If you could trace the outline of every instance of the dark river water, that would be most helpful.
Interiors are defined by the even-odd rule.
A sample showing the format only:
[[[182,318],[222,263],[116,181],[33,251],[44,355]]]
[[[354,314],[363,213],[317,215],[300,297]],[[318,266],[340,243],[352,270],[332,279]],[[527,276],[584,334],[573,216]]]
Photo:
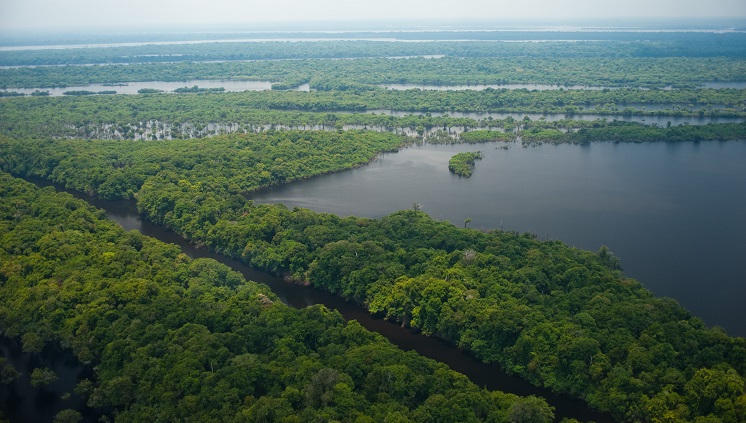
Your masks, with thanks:
[[[470,228],[497,228],[535,233],[542,239],[559,239],[572,246],[595,251],[604,244],[620,258],[626,274],[639,280],[657,295],[672,297],[709,325],[721,325],[731,335],[746,337],[746,141],[730,142],[707,142],[626,144],[596,143],[587,146],[553,145],[525,148],[513,143],[509,149],[498,148],[497,144],[467,145],[432,145],[408,148],[397,153],[386,154],[364,167],[280,186],[254,194],[252,198],[261,203],[282,203],[345,216],[353,215],[377,218],[418,203],[434,218],[463,226],[465,218],[471,218]],[[457,152],[482,150],[485,159],[478,161],[472,178],[461,178],[448,172],[448,159]]]
[[[51,422],[56,414],[63,409],[74,409],[80,411],[84,422],[96,422],[100,414],[85,406],[85,399],[73,393],[76,383],[84,378],[93,379],[93,371],[89,368],[82,365],[68,352],[49,346],[39,354],[32,354],[23,352],[19,340],[0,336],[0,356],[10,362],[21,375],[13,382],[9,384],[0,384],[0,410],[4,412],[4,417],[14,423],[22,423]],[[56,382],[41,388],[36,388],[31,385],[29,376],[35,368],[45,368],[53,370],[59,378]],[[62,396],[70,393],[69,397]]]
[[[500,390],[520,395],[535,395],[543,397],[555,408],[556,422],[566,417],[586,421],[594,421],[598,423],[612,423],[609,415],[591,409],[581,401],[534,386],[520,378],[506,374],[496,366],[483,363],[464,352],[440,340],[420,335],[398,325],[372,316],[364,309],[327,292],[312,288],[287,283],[281,278],[249,267],[240,262],[197,248],[169,230],[142,220],[137,212],[135,201],[103,201],[94,199],[79,193],[71,193],[77,197],[87,200],[95,206],[105,210],[109,218],[118,222],[127,230],[135,229],[148,236],[179,245],[186,254],[194,258],[203,257],[212,258],[241,272],[247,279],[267,284],[286,304],[298,308],[319,304],[338,311],[348,320],[355,319],[368,329],[379,333],[403,350],[414,350],[422,355],[446,364],[454,370],[466,375],[477,385],[492,390]],[[9,398],[24,401],[30,405],[23,409],[23,421],[50,421],[51,414],[42,406],[33,407],[38,403],[30,401],[38,394],[38,390],[16,388],[5,395]],[[83,368],[73,360],[66,360],[67,371],[59,376],[73,387]],[[20,347],[16,343],[13,350],[3,354],[11,357],[20,355]],[[41,185],[51,185],[42,181],[33,181]],[[4,409],[13,400],[5,400]]]

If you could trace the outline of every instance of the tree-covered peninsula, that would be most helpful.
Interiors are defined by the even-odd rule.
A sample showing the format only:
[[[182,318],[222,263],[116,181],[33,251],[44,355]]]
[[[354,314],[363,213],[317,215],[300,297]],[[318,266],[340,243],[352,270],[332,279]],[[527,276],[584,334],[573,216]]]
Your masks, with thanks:
[[[82,379],[75,391],[85,395],[89,406],[103,410],[116,421],[289,422],[337,421],[362,422],[551,422],[554,414],[544,400],[482,390],[442,364],[396,348],[354,321],[345,322],[339,313],[318,305],[300,310],[283,305],[267,287],[248,281],[226,266],[209,259],[190,259],[176,247],[124,229],[105,218],[102,212],[67,194],[56,194],[52,188],[41,189],[4,173],[0,174],[0,328],[6,336],[22,337],[26,351],[38,352],[48,343],[62,346],[95,368],[95,380]],[[36,380],[41,381],[48,369],[35,369]],[[68,410],[61,415],[76,415]]]

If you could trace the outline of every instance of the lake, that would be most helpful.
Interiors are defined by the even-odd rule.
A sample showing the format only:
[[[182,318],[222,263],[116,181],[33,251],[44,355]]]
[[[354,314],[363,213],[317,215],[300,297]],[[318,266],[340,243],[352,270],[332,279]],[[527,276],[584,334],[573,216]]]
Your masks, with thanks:
[[[345,216],[350,215],[378,218],[398,210],[411,208],[414,201],[423,204],[423,210],[436,219],[449,221],[461,226],[466,218],[471,218],[470,228],[501,229],[536,233],[541,239],[559,239],[570,245],[593,251],[606,244],[621,260],[626,274],[639,280],[657,295],[674,298],[708,325],[721,325],[730,335],[746,336],[746,219],[746,141],[635,144],[593,143],[587,146],[565,145],[544,145],[528,148],[512,143],[509,149],[497,148],[507,144],[457,145],[426,145],[386,154],[364,167],[279,186],[252,194],[258,203],[282,203]],[[471,178],[457,177],[448,172],[448,159],[457,152],[477,150],[484,153]]]

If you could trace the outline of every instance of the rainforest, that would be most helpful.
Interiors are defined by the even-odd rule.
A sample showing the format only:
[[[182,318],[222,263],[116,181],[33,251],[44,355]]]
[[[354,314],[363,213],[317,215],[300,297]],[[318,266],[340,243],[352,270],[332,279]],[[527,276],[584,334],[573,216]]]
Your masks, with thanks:
[[[376,217],[322,211],[259,200],[263,192],[333,176],[332,189],[352,180],[347,175],[416,148],[468,144],[437,170],[464,188],[486,173],[491,157],[517,149],[530,154],[624,143],[625,147],[715,145],[740,146],[746,139],[746,37],[742,31],[649,31],[422,31],[364,32],[272,33],[82,36],[63,49],[33,38],[5,40],[0,49],[0,329],[6,347],[0,348],[0,411],[11,421],[459,422],[746,422],[746,344],[742,306],[723,306],[728,316],[714,323],[650,288],[655,282],[625,275],[624,261],[602,240],[591,250],[522,230],[475,226],[470,213],[481,212],[478,199],[457,204],[465,213],[454,223],[414,197],[404,208]],[[537,390],[518,393],[515,386],[485,387],[436,360],[392,342],[324,304],[293,308],[266,284],[254,282],[221,261],[191,257],[178,246],[124,228],[82,198],[134,207],[139,219],[174,234],[183,242],[282,279],[284,284],[319,290],[418,338],[438,339],[447,355],[463,355],[528,383]],[[701,189],[716,195],[726,187],[708,178],[724,174],[738,193],[744,179],[724,163],[703,163],[704,151],[689,166],[706,170]],[[730,228],[723,244],[744,230],[741,197],[721,192],[723,225]],[[261,81],[255,90],[235,91],[218,86],[200,87],[194,80]],[[43,359],[50,354],[68,358],[78,375],[66,377]],[[680,280],[679,285],[710,283],[725,291],[731,287],[713,276],[712,281]],[[404,178],[420,178],[419,162],[412,162]],[[154,84],[124,94],[121,87],[144,82]],[[49,407],[19,407],[44,396]],[[624,161],[630,172],[641,172],[641,162]],[[39,95],[62,86],[68,95]],[[178,83],[178,88],[163,88],[158,82]],[[584,412],[567,411],[575,401]],[[729,271],[740,272],[736,259]],[[106,89],[83,89],[98,83]]]

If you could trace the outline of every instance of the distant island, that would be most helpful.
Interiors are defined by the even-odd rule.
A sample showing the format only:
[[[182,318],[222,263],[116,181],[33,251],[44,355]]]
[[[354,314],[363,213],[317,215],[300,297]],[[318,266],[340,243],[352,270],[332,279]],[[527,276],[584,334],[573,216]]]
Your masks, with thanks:
[[[467,177],[471,177],[475,164],[475,160],[484,158],[481,152],[463,152],[455,155],[449,160],[449,169],[451,172],[460,176]]]

